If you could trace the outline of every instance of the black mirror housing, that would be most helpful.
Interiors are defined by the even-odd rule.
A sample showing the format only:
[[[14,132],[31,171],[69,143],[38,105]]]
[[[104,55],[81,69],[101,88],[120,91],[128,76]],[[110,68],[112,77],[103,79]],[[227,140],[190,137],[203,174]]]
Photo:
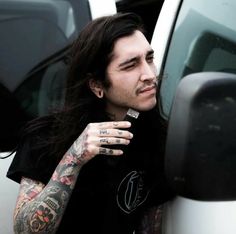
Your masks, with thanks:
[[[236,200],[236,75],[227,73],[215,72],[202,72],[189,75],[183,78],[180,82],[177,88],[170,115],[167,138],[165,168],[168,181],[172,189],[179,195],[193,199],[211,201]]]

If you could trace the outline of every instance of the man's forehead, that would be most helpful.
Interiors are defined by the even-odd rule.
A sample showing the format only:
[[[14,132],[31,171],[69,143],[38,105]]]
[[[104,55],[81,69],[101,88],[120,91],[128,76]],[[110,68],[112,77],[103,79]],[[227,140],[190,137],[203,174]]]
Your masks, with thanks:
[[[135,33],[129,36],[123,37],[117,40],[115,43],[113,51],[113,59],[130,56],[141,56],[141,55],[149,53],[152,49],[149,43],[143,34],[139,31],[135,31]]]

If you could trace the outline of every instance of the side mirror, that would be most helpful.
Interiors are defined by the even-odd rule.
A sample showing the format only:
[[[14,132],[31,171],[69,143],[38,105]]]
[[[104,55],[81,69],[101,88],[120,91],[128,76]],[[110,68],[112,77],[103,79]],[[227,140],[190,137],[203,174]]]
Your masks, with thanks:
[[[168,181],[173,189],[178,195],[193,199],[211,201],[236,200],[236,74],[223,73],[217,72],[203,72],[189,75],[183,78],[180,82],[177,89],[170,116],[167,136],[165,169]]]

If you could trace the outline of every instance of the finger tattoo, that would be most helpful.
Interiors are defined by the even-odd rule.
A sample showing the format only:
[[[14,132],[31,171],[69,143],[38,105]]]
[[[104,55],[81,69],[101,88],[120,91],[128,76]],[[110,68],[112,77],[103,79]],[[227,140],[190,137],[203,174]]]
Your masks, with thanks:
[[[113,154],[113,150],[112,149],[100,148],[99,149],[99,154],[109,155],[110,153],[112,155]]]
[[[99,131],[100,135],[104,135],[109,133],[108,132],[106,129],[102,129]]]
[[[120,139],[116,139],[116,143],[119,144],[121,143],[121,140]]]
[[[99,154],[106,154],[106,149],[104,148],[99,148]]]
[[[105,143],[109,144],[109,140],[106,138],[100,138],[100,143]]]

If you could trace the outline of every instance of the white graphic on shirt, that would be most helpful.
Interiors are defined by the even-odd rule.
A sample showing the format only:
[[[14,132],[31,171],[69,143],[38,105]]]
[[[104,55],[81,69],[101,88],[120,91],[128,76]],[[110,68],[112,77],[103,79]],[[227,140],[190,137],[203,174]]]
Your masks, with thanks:
[[[121,210],[122,210],[126,213],[130,213],[133,211],[145,201],[148,195],[149,191],[147,191],[144,187],[143,177],[143,173],[142,172],[134,171],[130,171],[126,176],[121,182],[118,188],[117,195],[117,203]]]

